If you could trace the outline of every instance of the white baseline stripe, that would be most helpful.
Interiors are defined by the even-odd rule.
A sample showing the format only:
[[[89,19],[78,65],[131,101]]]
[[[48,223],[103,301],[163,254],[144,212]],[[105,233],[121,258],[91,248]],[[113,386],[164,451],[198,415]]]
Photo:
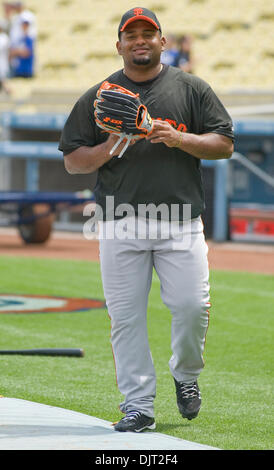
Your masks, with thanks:
[[[213,290],[218,290],[218,289],[227,291],[241,294],[245,294],[247,293],[256,296],[260,296],[265,297],[274,298],[274,292],[272,292],[268,290],[261,289],[257,289],[255,290],[251,288],[239,287],[232,286],[224,284],[221,284],[217,282],[212,282],[211,285]],[[157,283],[161,283],[159,279],[155,273],[153,273],[153,282]]]
[[[270,290],[265,290],[257,289],[255,290],[251,288],[238,287],[226,285],[224,284],[219,284],[214,282],[213,285],[214,290],[218,290],[218,289],[236,293],[243,294],[249,294],[255,296],[260,296],[265,297],[274,298],[274,292],[268,291]]]

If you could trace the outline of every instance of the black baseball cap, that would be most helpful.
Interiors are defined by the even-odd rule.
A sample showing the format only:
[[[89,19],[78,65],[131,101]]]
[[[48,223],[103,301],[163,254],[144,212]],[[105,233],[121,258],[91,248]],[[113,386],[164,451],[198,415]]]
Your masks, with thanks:
[[[140,7],[136,7],[129,10],[123,15],[118,29],[118,35],[122,32],[123,32],[127,25],[135,21],[140,20],[146,21],[150,23],[157,29],[161,32],[161,26],[155,14],[151,11],[145,8]]]

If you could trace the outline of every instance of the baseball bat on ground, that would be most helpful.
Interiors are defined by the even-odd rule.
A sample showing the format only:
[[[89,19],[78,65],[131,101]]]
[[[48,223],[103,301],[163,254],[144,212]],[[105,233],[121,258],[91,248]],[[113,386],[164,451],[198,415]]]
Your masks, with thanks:
[[[27,355],[50,356],[58,356],[79,357],[83,357],[84,355],[84,351],[83,349],[73,348],[64,349],[60,348],[50,348],[46,349],[40,348],[42,349],[36,349],[14,350],[0,350],[0,355]]]

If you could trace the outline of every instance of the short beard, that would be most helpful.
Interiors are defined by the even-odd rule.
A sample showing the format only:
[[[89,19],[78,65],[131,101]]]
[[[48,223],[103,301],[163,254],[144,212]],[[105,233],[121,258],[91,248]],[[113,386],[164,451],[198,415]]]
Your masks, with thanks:
[[[150,64],[151,60],[149,57],[145,57],[147,58],[140,58],[136,59],[136,58],[133,59],[133,63],[136,65],[146,65]]]

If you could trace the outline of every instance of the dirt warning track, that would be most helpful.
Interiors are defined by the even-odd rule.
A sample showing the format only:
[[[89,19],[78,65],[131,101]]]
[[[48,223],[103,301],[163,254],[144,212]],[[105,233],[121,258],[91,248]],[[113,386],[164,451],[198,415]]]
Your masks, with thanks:
[[[25,244],[20,237],[16,229],[0,229],[0,255],[63,259],[75,259],[82,260],[99,261],[99,245],[98,240],[86,240],[81,233],[60,232],[54,231],[48,241],[43,244]],[[241,271],[269,274],[274,274],[274,245],[241,243],[230,242],[222,243],[217,243],[210,241],[207,241],[209,249],[209,263],[210,269],[215,269]]]

